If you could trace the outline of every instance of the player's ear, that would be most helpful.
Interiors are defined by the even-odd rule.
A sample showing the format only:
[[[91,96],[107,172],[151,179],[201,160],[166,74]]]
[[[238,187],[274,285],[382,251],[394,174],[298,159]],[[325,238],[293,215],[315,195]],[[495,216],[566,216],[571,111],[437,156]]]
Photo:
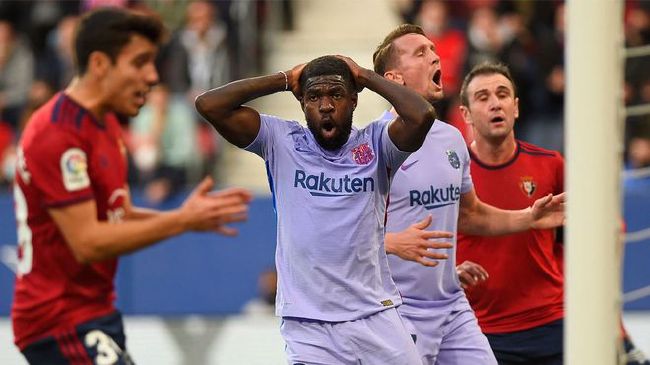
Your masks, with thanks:
[[[103,77],[107,72],[112,63],[111,59],[109,57],[106,53],[98,51],[93,51],[90,55],[88,59],[88,71],[92,74],[98,77]]]
[[[466,124],[472,125],[473,123],[469,109],[465,106],[464,105],[460,105],[459,108]]]
[[[518,119],[519,115],[519,99],[517,96],[514,100],[514,116],[515,120]]]
[[[391,70],[392,71],[386,71],[383,76],[385,78],[389,80],[397,83],[401,85],[404,85],[404,80],[401,74],[395,71]]]

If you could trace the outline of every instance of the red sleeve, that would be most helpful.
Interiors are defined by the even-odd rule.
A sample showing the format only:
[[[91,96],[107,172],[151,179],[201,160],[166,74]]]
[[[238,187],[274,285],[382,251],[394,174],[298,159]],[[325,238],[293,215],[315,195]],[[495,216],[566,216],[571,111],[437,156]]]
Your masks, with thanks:
[[[88,160],[89,156],[87,144],[83,142],[81,136],[68,130],[54,130],[25,149],[24,154],[27,167],[34,185],[43,195],[44,204],[48,207],[63,206],[89,199],[93,197],[88,168]]]
[[[555,175],[555,181],[554,183],[555,187],[554,194],[559,194],[564,192],[564,160],[562,156],[559,152],[556,152]],[[562,226],[555,229],[555,242],[564,244],[564,227]],[[563,263],[563,252],[556,252],[556,256],[558,256],[561,263]],[[554,249],[562,251],[564,247],[557,247]]]
[[[565,191],[564,184],[564,160],[560,153],[557,153],[557,157],[556,178],[557,190],[553,193],[555,194],[559,194]]]

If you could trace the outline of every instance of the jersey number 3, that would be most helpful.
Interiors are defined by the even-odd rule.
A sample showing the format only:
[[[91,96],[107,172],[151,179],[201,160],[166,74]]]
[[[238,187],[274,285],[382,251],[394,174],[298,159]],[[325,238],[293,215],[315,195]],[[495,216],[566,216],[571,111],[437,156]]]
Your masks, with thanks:
[[[18,248],[18,260],[17,273],[18,277],[28,274],[32,269],[33,253],[32,236],[32,232],[27,223],[28,213],[27,203],[24,195],[18,183],[14,183],[14,197],[17,226]]]

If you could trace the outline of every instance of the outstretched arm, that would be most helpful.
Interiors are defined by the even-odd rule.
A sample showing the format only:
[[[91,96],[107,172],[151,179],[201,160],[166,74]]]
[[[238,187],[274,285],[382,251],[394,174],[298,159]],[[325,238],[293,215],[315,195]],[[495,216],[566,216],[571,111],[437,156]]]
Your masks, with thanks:
[[[48,211],[64,237],[77,261],[87,263],[109,259],[144,248],[162,240],[187,231],[212,231],[226,235],[233,235],[238,232],[226,224],[246,220],[248,205],[252,197],[246,189],[234,188],[215,192],[211,192],[213,181],[206,177],[177,210],[163,212],[136,212],[129,220],[130,212],[126,212],[127,219],[118,223],[97,220],[97,204],[92,200],[60,208],[53,208]],[[129,210],[130,203],[125,206]]]
[[[399,116],[390,124],[388,132],[393,143],[402,151],[413,152],[420,148],[431,126],[436,118],[436,112],[433,106],[422,97],[414,91],[406,87],[390,81],[382,77],[373,71],[361,67],[348,57],[338,56],[347,63],[355,78],[358,88],[367,88],[377,93],[386,99],[396,110]]]
[[[554,195],[550,194],[535,201],[533,206],[519,210],[503,210],[484,203],[477,196],[473,189],[467,193],[461,195],[458,228],[460,232],[467,234],[489,236],[509,234],[524,231],[530,229],[547,229],[559,227],[564,224],[565,216],[564,211],[565,193]]]
[[[260,97],[282,91],[292,90],[293,85],[297,84],[298,79],[304,65],[299,65],[284,74],[280,72],[265,76],[244,79],[232,82],[220,87],[207,91],[196,98],[195,105],[198,112],[229,142],[241,148],[245,147],[254,141],[259,131],[260,125],[260,116],[257,111],[243,104]]]

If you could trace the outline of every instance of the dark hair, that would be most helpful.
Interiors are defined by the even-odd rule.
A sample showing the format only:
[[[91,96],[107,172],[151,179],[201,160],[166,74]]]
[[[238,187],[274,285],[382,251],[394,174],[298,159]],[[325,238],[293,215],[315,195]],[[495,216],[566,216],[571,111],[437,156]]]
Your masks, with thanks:
[[[387,69],[392,66],[396,56],[395,48],[393,45],[394,40],[408,34],[419,34],[426,36],[422,28],[419,26],[411,24],[402,24],[389,33],[384,39],[381,44],[378,45],[373,55],[373,59],[374,71],[380,75],[383,76]]]
[[[95,51],[105,53],[114,63],[121,50],[130,40],[134,33],[142,36],[158,45],[162,40],[164,32],[164,27],[159,19],[152,14],[146,15],[119,8],[105,7],[85,14],[76,28],[74,45],[75,51],[75,60],[78,74],[83,75],[87,70],[90,54]]]
[[[346,62],[341,59],[331,55],[322,56],[311,61],[305,66],[300,76],[299,82],[301,90],[304,90],[305,83],[309,78],[317,76],[334,75],[340,75],[346,82],[351,91],[356,91],[356,87],[354,78]]]
[[[460,96],[462,105],[469,106],[469,98],[467,94],[467,88],[469,84],[475,77],[483,75],[501,74],[508,79],[511,83],[515,97],[517,93],[516,86],[509,69],[506,65],[502,63],[487,61],[474,66],[471,70],[465,77],[461,87]]]

